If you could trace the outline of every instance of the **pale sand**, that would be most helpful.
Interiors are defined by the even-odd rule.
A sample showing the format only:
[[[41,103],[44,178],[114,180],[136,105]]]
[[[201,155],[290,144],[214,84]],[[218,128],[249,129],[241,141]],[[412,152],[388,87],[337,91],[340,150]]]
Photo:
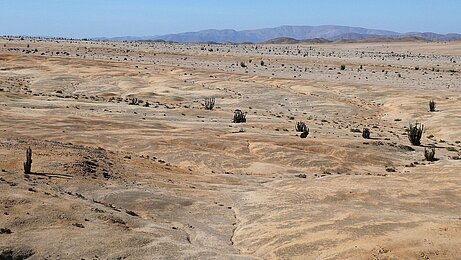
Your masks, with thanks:
[[[461,43],[394,43],[295,45],[195,45],[121,43],[7,39],[0,38],[0,179],[0,228],[9,228],[12,234],[0,234],[0,252],[10,251],[18,256],[32,255],[32,259],[55,258],[85,259],[126,257],[130,259],[184,258],[287,259],[457,259],[461,254],[461,161],[461,61]],[[425,130],[420,147],[410,146],[404,128],[415,121],[423,123]],[[28,145],[33,149],[33,171],[46,174],[23,177],[22,165]],[[296,121],[304,121],[310,128],[309,136],[302,140],[294,130]],[[436,145],[437,162],[425,162],[423,152],[427,145]],[[150,102],[149,108],[115,100],[109,101],[110,97],[126,99],[135,97]],[[247,123],[233,125],[232,118],[235,108],[247,112]],[[216,96],[216,108],[210,112],[203,109],[203,98]],[[372,139],[368,141],[350,129],[370,128]],[[428,112],[428,101],[437,101],[437,112]],[[347,65],[343,72],[339,68],[341,64]]]

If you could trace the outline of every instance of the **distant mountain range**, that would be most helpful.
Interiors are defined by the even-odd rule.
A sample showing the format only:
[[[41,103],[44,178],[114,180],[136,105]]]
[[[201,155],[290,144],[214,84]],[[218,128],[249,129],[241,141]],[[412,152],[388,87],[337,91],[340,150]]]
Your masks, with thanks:
[[[130,41],[163,41],[183,43],[205,43],[209,42],[218,43],[259,43],[275,41],[274,43],[285,40],[291,43],[300,42],[356,41],[379,40],[378,41],[412,39],[432,41],[442,41],[461,40],[461,34],[452,33],[450,34],[438,34],[430,32],[418,32],[400,33],[391,31],[371,29],[355,27],[327,25],[321,26],[283,26],[274,28],[270,28],[238,31],[229,29],[223,30],[217,30],[213,29],[194,32],[190,32],[157,36],[133,37],[129,36],[112,38],[95,38],[99,40]]]

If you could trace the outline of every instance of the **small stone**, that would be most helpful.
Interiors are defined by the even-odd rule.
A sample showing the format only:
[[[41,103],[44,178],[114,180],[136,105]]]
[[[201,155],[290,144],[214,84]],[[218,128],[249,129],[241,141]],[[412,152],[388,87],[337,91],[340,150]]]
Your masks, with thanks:
[[[80,223],[73,223],[72,225],[79,228],[84,228],[84,225]]]

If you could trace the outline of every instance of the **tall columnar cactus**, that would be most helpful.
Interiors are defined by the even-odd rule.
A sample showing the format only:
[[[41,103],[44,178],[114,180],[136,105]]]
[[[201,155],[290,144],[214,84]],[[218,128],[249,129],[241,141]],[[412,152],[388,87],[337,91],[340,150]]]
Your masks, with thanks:
[[[214,108],[215,104],[215,98],[205,98],[205,109],[208,110],[212,110]]]
[[[26,152],[26,162],[24,162],[24,174],[26,174],[27,175],[31,173],[32,159],[32,149],[29,147]]]
[[[370,130],[368,128],[364,128],[362,132],[362,137],[366,139],[369,139],[370,137]]]
[[[432,100],[429,101],[429,106],[430,112],[435,112],[436,106],[436,102]]]
[[[418,146],[422,143],[420,141],[423,133],[424,127],[422,124],[418,124],[416,121],[415,125],[409,124],[409,128],[407,130],[408,137],[412,145],[414,145]]]

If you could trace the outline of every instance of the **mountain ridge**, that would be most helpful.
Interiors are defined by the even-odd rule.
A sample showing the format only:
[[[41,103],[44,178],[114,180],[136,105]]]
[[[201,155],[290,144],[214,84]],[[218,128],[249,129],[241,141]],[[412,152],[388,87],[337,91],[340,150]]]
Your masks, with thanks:
[[[317,39],[324,39],[330,41],[344,41],[365,40],[375,38],[382,38],[395,39],[409,37],[417,37],[425,40],[434,41],[442,41],[461,40],[461,34],[456,33],[440,34],[429,32],[413,32],[401,33],[387,30],[371,29],[360,27],[355,27],[332,25],[310,26],[295,26],[286,25],[273,28],[267,28],[237,31],[233,29],[210,29],[193,32],[188,32],[155,36],[134,37],[130,36],[109,38],[94,38],[100,40],[127,41],[162,41],[184,43],[213,42],[220,43],[244,43],[248,42],[255,43],[261,43],[280,38],[291,38],[295,40],[302,41]]]

